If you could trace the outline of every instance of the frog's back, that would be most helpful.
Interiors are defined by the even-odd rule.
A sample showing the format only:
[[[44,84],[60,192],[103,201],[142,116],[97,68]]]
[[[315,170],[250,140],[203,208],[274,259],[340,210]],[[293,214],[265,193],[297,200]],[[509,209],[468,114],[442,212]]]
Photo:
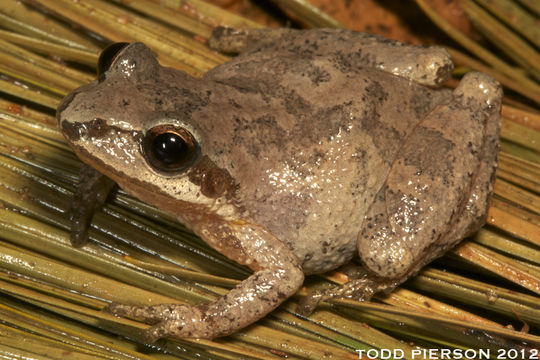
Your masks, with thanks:
[[[310,56],[300,57],[294,52],[286,48],[270,56],[267,51],[251,53],[239,60],[208,74],[206,78],[220,83],[237,109],[230,117],[222,116],[224,137],[233,139],[236,145],[227,158],[237,160],[229,170],[235,179],[244,179],[237,185],[242,189],[240,202],[254,220],[266,226],[279,238],[286,241],[303,263],[306,273],[326,271],[350,260],[356,251],[356,239],[365,212],[385,179],[397,150],[408,133],[447,93],[434,91],[381,71],[358,64],[344,55],[342,49],[325,52],[324,56],[314,52]]]

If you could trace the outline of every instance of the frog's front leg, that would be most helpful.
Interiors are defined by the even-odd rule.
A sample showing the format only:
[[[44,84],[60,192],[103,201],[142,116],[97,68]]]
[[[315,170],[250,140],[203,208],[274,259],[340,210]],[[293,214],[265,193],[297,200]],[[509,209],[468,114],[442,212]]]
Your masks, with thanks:
[[[245,222],[214,222],[199,229],[194,228],[209,244],[236,261],[252,268],[255,272],[235,288],[222,297],[211,303],[194,306],[175,304],[166,304],[144,307],[116,304],[112,304],[105,310],[120,315],[127,315],[143,319],[154,325],[146,331],[145,341],[152,342],[164,336],[207,338],[213,338],[230,334],[250,324],[263,317],[296,292],[303,282],[304,276],[298,259],[286,245],[262,227]]]
[[[79,182],[73,198],[69,212],[69,219],[71,223],[71,231],[70,238],[72,246],[77,247],[82,247],[88,240],[88,230],[94,213],[103,206],[109,194],[115,185],[115,182],[88,165],[83,165],[79,174]]]

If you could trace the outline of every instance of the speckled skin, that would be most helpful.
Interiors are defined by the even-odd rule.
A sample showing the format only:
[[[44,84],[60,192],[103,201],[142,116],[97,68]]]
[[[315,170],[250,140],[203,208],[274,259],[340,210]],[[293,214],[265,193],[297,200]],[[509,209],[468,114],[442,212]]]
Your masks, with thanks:
[[[218,28],[209,44],[222,51],[242,51],[241,55],[198,78],[159,65],[153,53],[140,42],[124,48],[103,78],[73,91],[59,107],[58,122],[75,152],[88,164],[114,180],[126,191],[175,215],[211,245],[239,263],[249,265],[255,273],[222,298],[210,304],[191,306],[168,304],[148,308],[114,304],[108,309],[120,315],[131,314],[156,324],[147,331],[145,340],[152,341],[167,335],[211,338],[229,334],[259,319],[292,295],[302,284],[304,274],[325,272],[346,263],[358,254],[363,265],[364,276],[339,289],[336,294],[368,299],[375,291],[391,289],[483,225],[492,189],[498,146],[499,116],[502,93],[497,81],[482,73],[466,74],[456,91],[434,89],[449,78],[453,65],[445,49],[412,47],[367,34],[341,30],[262,30],[240,31]],[[174,174],[159,173],[140,150],[146,131],[160,124],[173,124],[190,132],[198,144],[200,152],[192,166]],[[321,297],[305,304],[308,313]]]

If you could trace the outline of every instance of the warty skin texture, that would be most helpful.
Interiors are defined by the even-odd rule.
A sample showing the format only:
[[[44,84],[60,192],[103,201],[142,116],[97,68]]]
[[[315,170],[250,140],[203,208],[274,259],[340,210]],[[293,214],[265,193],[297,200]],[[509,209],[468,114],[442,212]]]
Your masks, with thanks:
[[[302,310],[308,314],[320,300],[335,295],[366,299],[378,291],[389,291],[483,224],[491,193],[498,147],[499,115],[502,93],[496,81],[482,73],[468,73],[454,91],[436,88],[451,76],[452,63],[445,49],[412,47],[371,35],[342,30],[295,31],[290,29],[239,31],[218,28],[210,44],[223,51],[243,49],[241,55],[197,78],[158,64],[153,53],[139,42],[122,49],[109,70],[97,81],[80,88],[67,97],[59,107],[58,121],[69,143],[82,160],[119,184],[125,191],[176,216],[210,245],[255,272],[239,286],[213,303],[196,306],[168,304],[151,307],[112,304],[108,310],[120,315],[134,315],[156,324],[146,332],[148,342],[164,336],[212,338],[229,334],[265,316],[300,287],[305,275],[336,269],[358,255],[362,264],[359,278],[331,293],[318,294],[304,301]],[[191,135],[197,145],[192,161],[177,172],[163,172],[149,160],[144,138],[160,125],[182,130]]]

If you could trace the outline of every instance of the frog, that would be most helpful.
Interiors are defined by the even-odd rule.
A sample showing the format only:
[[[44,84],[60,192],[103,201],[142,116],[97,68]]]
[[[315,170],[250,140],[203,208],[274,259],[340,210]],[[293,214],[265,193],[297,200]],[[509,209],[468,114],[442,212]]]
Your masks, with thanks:
[[[356,262],[354,274],[346,284],[311,294],[300,301],[297,316],[309,316],[320,302],[338,297],[367,301],[375,294],[388,293],[484,225],[493,188],[498,153],[502,88],[494,78],[481,72],[468,72],[454,89],[443,86],[452,77],[453,60],[443,47],[410,45],[370,34],[341,29],[240,29],[217,27],[208,43],[215,51],[238,55],[198,77],[159,64],[155,53],[141,42],[116,44],[102,53],[98,79],[71,92],[58,107],[57,118],[61,130],[76,155],[87,164],[75,199],[72,232],[75,245],[84,244],[90,215],[101,206],[115,182],[127,193],[174,216],[217,251],[252,270],[252,274],[216,301],[200,304],[171,303],[154,305],[110,303],[105,309],[115,315],[134,317],[150,324],[142,338],[149,343],[165,337],[209,339],[229,335],[263,318],[300,289],[306,275],[321,274]]]

